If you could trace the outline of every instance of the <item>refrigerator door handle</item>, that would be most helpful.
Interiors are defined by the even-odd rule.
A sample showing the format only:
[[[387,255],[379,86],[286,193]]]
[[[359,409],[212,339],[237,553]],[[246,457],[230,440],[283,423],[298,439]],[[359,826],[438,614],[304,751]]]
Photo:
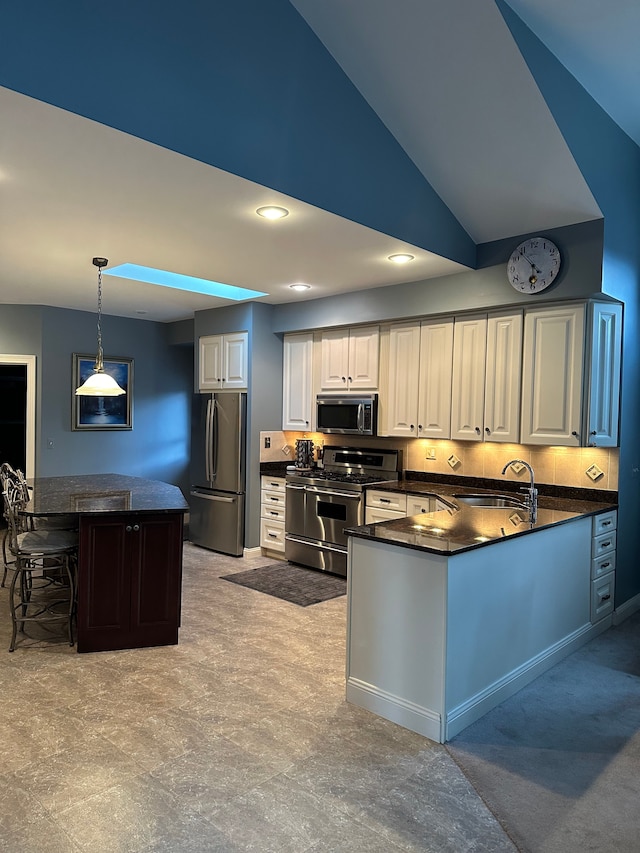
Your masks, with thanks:
[[[218,496],[197,491],[190,491],[191,496],[201,498],[206,500],[224,503],[233,503],[238,499],[233,497]]]
[[[210,480],[211,481],[215,480],[217,476],[218,458],[218,405],[216,400],[213,397],[211,401],[212,406],[211,417],[211,434],[212,464]]]
[[[207,402],[205,425],[205,477],[207,481],[211,481],[212,478],[211,473],[211,410],[213,399],[210,397]]]

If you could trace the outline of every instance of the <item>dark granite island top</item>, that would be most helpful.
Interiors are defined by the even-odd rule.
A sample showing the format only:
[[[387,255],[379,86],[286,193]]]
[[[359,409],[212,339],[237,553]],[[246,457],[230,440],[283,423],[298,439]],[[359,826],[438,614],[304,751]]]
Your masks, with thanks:
[[[158,481],[118,474],[90,474],[33,479],[28,482],[33,489],[31,500],[24,511],[30,515],[51,516],[73,514],[83,515],[129,513],[144,513],[187,512],[189,507],[180,489],[173,485]]]

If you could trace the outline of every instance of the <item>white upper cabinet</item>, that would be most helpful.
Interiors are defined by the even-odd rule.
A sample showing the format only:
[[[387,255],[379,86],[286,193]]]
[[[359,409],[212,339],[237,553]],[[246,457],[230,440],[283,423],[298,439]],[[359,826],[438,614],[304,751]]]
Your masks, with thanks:
[[[585,330],[585,304],[562,306],[528,310],[525,313],[524,332],[521,444],[580,446],[583,442],[581,434],[582,398]]]
[[[389,359],[387,388],[383,403],[387,411],[385,435],[408,437],[417,437],[418,397],[418,389],[420,365],[420,324],[402,324],[392,326],[389,331]]]
[[[425,321],[420,326],[420,363],[418,396],[417,437],[449,439],[451,426],[451,393],[453,342],[453,319]]]
[[[618,446],[619,400],[621,363],[622,325],[622,305],[615,303],[592,303],[589,307],[589,335],[588,350],[589,364],[587,369],[588,383],[582,444],[590,446],[607,447]]]
[[[519,442],[522,347],[522,312],[509,313],[498,312],[456,320],[454,330],[451,438],[462,440],[505,442]]]
[[[363,390],[374,391],[378,388],[379,330],[377,326],[348,329],[323,331],[321,339],[321,358],[320,389],[328,391],[342,391]]]
[[[313,333],[288,334],[284,336],[283,367],[283,430],[308,431],[313,430],[312,421],[313,403],[312,390]]]
[[[453,319],[425,321],[421,324],[396,324],[389,329],[389,357],[388,378],[385,399],[387,435],[409,437],[450,438],[451,382],[453,338]]]
[[[484,405],[484,388],[487,320],[486,315],[456,319],[454,326],[453,366],[452,383],[451,420],[451,435],[452,439],[481,441],[483,437]]]
[[[244,331],[230,334],[205,336],[199,338],[198,386],[200,391],[226,390],[246,390],[248,386],[248,333]]]
[[[485,382],[484,421],[484,441],[517,443],[520,439],[520,415],[522,360],[523,317],[521,312],[510,314],[489,314],[487,322],[487,336]]]

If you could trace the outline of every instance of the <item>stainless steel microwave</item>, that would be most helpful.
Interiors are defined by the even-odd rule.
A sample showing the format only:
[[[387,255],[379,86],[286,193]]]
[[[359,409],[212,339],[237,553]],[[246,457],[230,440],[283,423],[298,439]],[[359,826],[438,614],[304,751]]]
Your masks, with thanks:
[[[364,435],[375,436],[377,431],[377,394],[362,395],[358,394],[348,395],[320,394],[316,396],[316,429],[319,433]]]

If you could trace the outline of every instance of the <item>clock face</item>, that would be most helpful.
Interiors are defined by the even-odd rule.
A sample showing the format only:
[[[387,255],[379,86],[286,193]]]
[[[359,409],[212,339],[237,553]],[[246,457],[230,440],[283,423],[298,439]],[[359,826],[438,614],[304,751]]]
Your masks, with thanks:
[[[559,249],[549,240],[543,237],[534,237],[523,242],[514,250],[509,259],[507,267],[508,280],[515,289],[524,293],[537,293],[550,286],[559,272],[561,261]]]

